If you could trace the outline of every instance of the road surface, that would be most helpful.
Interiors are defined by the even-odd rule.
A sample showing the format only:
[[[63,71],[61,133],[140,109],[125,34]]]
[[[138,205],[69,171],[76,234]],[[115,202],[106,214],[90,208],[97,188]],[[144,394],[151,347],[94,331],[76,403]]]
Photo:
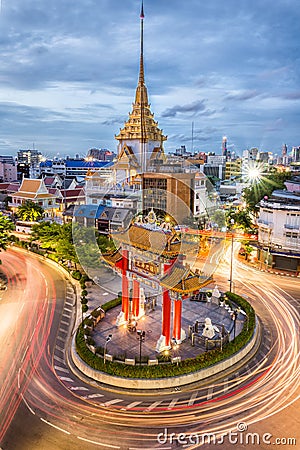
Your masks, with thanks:
[[[222,448],[269,448],[278,439],[296,438],[300,443],[300,419],[297,413],[299,390],[299,280],[293,279],[289,280],[248,269],[235,262],[233,269],[234,288],[252,303],[259,315],[263,326],[263,343],[258,353],[242,367],[234,367],[218,378],[162,394],[157,392],[146,395],[106,390],[96,384],[91,384],[72,373],[65,362],[65,352],[72,321],[72,292],[62,275],[57,274],[45,264],[34,260],[29,256],[25,259],[20,259],[16,286],[10,285],[4,302],[16,311],[21,309],[25,298],[23,294],[15,301],[15,294],[31,281],[25,296],[30,297],[30,305],[24,306],[15,331],[23,339],[14,336],[17,342],[13,344],[19,355],[12,359],[11,353],[3,352],[8,381],[16,377],[13,391],[17,400],[10,416],[14,418],[1,443],[3,450],[42,450],[94,449],[98,448],[139,450],[144,449],[203,448],[219,448],[220,444],[201,445],[203,436],[210,432],[210,439],[223,439]],[[220,289],[228,289],[229,256],[225,254],[224,262],[220,262],[216,276]],[[42,330],[36,329],[33,348],[30,343],[32,326],[27,325],[34,309],[34,323],[38,323],[39,317],[44,317]],[[286,448],[297,448],[293,443],[281,440]],[[6,402],[12,389],[9,384],[5,389],[9,394],[3,398]],[[14,369],[12,375],[7,368],[12,360]],[[18,372],[25,374],[18,387]],[[10,251],[4,258],[16,258]],[[255,441],[253,445],[245,443],[246,438]],[[22,357],[29,344],[28,357]],[[67,298],[65,305],[63,297],[64,290]],[[38,269],[41,277],[37,283],[37,276]],[[236,437],[237,432],[238,444],[232,442]],[[25,270],[28,263],[31,271]]]

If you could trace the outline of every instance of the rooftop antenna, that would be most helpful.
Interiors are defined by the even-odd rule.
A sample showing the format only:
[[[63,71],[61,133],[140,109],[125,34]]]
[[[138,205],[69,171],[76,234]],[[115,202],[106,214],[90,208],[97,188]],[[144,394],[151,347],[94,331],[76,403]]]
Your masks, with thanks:
[[[192,122],[192,138],[191,149],[191,153],[193,153],[193,148],[194,134],[194,122]]]

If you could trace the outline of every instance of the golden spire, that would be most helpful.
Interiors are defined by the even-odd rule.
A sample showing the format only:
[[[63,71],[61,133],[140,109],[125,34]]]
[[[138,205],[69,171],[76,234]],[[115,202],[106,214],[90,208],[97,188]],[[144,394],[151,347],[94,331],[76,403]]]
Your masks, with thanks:
[[[140,69],[139,80],[139,84],[142,85],[144,84],[144,70],[143,51],[143,42],[144,38],[143,25],[144,15],[143,4],[143,0],[142,3],[140,17],[140,28],[141,26],[140,35]]]
[[[143,2],[142,0],[140,18],[140,57],[139,78],[135,96],[135,101],[133,104],[133,109],[131,113],[129,113],[129,118],[125,124],[124,128],[120,130],[119,134],[114,137],[118,140],[138,139],[142,142],[145,142],[149,140],[159,141],[160,143],[168,138],[162,134],[162,130],[158,128],[158,124],[154,119],[154,115],[151,111],[148,101],[148,97],[147,88],[145,84],[144,65],[144,11]]]
[[[136,91],[135,103],[141,105],[141,107],[144,105],[148,105],[148,96],[147,89],[145,84],[144,67],[144,56],[143,52],[144,32],[144,26],[143,28],[144,20],[144,15],[143,0],[142,3],[140,17],[140,61],[139,80],[138,85]]]

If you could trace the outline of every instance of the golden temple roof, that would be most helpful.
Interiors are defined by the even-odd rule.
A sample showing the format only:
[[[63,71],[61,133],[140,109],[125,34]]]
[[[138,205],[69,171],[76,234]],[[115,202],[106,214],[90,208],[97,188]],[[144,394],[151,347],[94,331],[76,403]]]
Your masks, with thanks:
[[[129,115],[129,119],[125,123],[124,127],[120,131],[115,137],[118,140],[139,139],[142,143],[151,140],[162,142],[168,138],[163,135],[162,130],[158,128],[158,123],[154,119],[154,115],[151,111],[148,99],[148,95],[147,88],[145,84],[144,67],[143,44],[143,24],[144,14],[141,12],[141,41],[140,58],[139,81],[136,89],[135,100],[132,111]]]
[[[122,256],[120,252],[118,251],[114,252],[116,253],[110,254],[103,254],[102,256],[105,261],[106,262],[110,265],[113,266],[122,259]]]
[[[132,224],[128,230],[115,233],[113,235],[114,240],[118,242],[122,245],[122,243],[157,254],[162,254],[166,256],[175,256],[180,253],[181,243],[176,233],[171,232],[167,233],[161,229],[153,229],[144,227],[137,224]]]
[[[163,287],[178,293],[183,294],[189,293],[197,291],[208,284],[212,282],[212,278],[194,273],[189,267],[181,266],[175,264],[170,270],[162,279],[160,283]]]

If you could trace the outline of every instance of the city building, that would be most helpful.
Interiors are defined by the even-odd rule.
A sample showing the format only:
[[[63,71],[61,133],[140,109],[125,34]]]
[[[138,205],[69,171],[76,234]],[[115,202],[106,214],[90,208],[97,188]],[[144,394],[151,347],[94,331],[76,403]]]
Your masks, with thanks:
[[[252,148],[243,151],[243,159],[244,161],[249,160],[256,161],[258,156],[259,151],[258,148]]]
[[[91,161],[95,160],[102,161],[111,162],[115,159],[117,155],[113,152],[107,149],[101,149],[93,148],[88,151],[86,158],[87,161]]]
[[[0,183],[11,182],[16,181],[17,179],[17,166],[15,161],[13,157],[11,156],[0,156]]]
[[[86,227],[96,227],[96,220],[97,220],[104,209],[104,206],[88,205],[83,204],[85,205],[81,205],[74,208],[73,219],[74,222]]]
[[[260,246],[258,254],[258,259],[268,267],[286,270],[298,273],[300,272],[300,178],[289,181],[285,183],[287,190],[275,190],[270,198],[265,198],[259,203],[258,234],[258,242]]]
[[[229,157],[227,146],[227,138],[225,135],[222,140],[222,156],[227,160]]]
[[[300,162],[300,146],[296,147],[294,147],[292,148],[292,152],[291,157],[292,155],[292,161],[295,162]]]
[[[148,172],[141,175],[142,179],[142,203],[144,211],[154,208],[162,213],[168,213],[175,219],[177,223],[181,223],[185,219],[191,215],[191,211],[194,212],[194,193],[193,189],[195,176],[195,173],[177,173],[167,173],[160,169],[156,172]]]
[[[54,175],[56,174],[62,176],[66,176],[66,168],[65,161],[63,160],[53,159],[55,160],[46,160],[41,162],[39,166],[39,175],[43,176],[50,175]]]
[[[17,182],[12,182],[14,183],[0,183],[0,208],[2,209],[6,209],[8,204],[11,200],[11,195],[18,191],[20,186],[21,185]]]
[[[218,178],[219,180],[223,180],[225,179],[226,157],[227,156],[213,155],[208,155],[207,158],[207,162],[204,164],[203,169],[204,174],[208,176]]]
[[[18,170],[21,174],[23,172],[25,177],[25,175],[31,178],[36,178],[39,174],[39,166],[41,162],[44,158],[41,152],[37,150],[33,149],[28,149],[26,150],[20,150],[17,152]],[[26,174],[25,172],[26,169]],[[21,177],[20,180],[22,179]]]
[[[75,177],[78,179],[84,179],[88,173],[93,172],[104,172],[105,174],[108,169],[111,177],[111,169],[112,163],[107,161],[102,161],[81,159],[77,158],[72,159],[67,157],[67,159],[55,160],[47,160],[40,163],[39,168],[39,173],[43,176],[48,175],[52,175],[56,174],[66,178]]]
[[[240,179],[242,175],[242,166],[243,160],[240,158],[238,158],[234,160],[227,160],[225,166],[225,179],[227,180]]]

